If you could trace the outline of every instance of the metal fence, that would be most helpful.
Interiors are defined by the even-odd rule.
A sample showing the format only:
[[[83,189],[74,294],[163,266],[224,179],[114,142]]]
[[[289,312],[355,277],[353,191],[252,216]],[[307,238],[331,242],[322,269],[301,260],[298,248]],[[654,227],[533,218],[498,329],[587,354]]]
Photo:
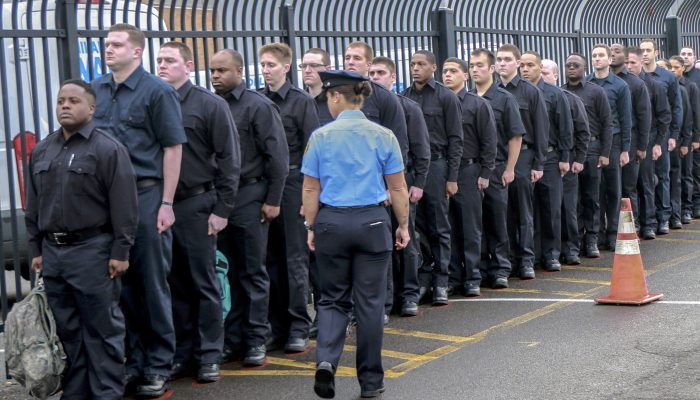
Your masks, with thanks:
[[[57,128],[53,110],[55,95],[62,80],[75,77],[91,80],[105,73],[104,42],[109,26],[126,21],[144,30],[147,40],[143,66],[154,72],[158,47],[167,40],[185,41],[193,49],[195,58],[194,82],[209,87],[209,59],[216,50],[235,47],[245,58],[245,78],[249,87],[262,87],[262,80],[256,52],[262,44],[279,41],[289,43],[296,55],[289,75],[293,83],[299,85],[301,75],[297,67],[304,52],[311,47],[321,47],[331,53],[333,67],[342,67],[343,50],[350,41],[367,41],[379,55],[389,56],[397,62],[397,90],[410,84],[409,58],[416,49],[434,50],[440,61],[452,55],[468,59],[470,51],[481,46],[494,50],[501,44],[513,43],[525,50],[537,50],[543,57],[553,59],[561,65],[567,54],[577,51],[587,55],[595,42],[635,44],[644,36],[658,39],[662,54],[675,54],[683,43],[700,50],[700,2],[688,0],[621,0],[612,3],[607,0],[510,0],[106,0],[2,0],[3,14],[0,30],[0,201],[2,214],[0,255],[6,268],[16,271],[9,279],[0,273],[0,322],[4,320],[9,308],[8,291],[21,294],[21,282],[29,275],[23,216],[23,176],[32,144]]]

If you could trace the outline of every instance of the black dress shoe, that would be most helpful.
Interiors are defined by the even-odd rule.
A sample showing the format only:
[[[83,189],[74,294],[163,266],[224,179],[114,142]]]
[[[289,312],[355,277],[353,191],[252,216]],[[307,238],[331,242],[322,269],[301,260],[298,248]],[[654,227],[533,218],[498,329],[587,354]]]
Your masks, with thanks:
[[[690,224],[692,221],[692,217],[690,213],[686,213],[682,215],[681,220],[682,224]]]
[[[433,296],[432,305],[435,306],[443,306],[448,304],[448,300],[447,289],[446,287],[435,287],[433,290]]]
[[[416,302],[409,301],[405,301],[402,305],[400,314],[402,317],[415,316],[418,314],[418,306]]]
[[[334,376],[335,370],[329,362],[323,361],[318,364],[315,375],[314,390],[319,397],[329,399],[334,398],[335,394]]]
[[[140,384],[142,380],[140,376],[134,374],[126,373],[124,378],[125,388],[124,392],[124,396],[130,396],[134,394],[138,385]]]
[[[429,291],[429,288],[424,286],[420,286],[419,289],[419,303],[426,298]]]
[[[642,239],[647,240],[652,240],[656,238],[656,234],[653,229],[649,228],[645,228],[641,230],[641,235]]]
[[[563,263],[567,265],[580,265],[581,263],[579,256],[571,255],[567,256],[564,256],[562,260]]]
[[[163,396],[163,395],[167,389],[167,379],[165,376],[157,375],[146,375],[141,383],[137,386],[135,395],[138,397],[144,397],[155,398]]]
[[[600,253],[598,249],[598,247],[596,243],[588,243],[586,246],[586,257],[589,258],[598,258],[600,257]]]
[[[520,268],[519,273],[519,278],[522,280],[528,280],[535,279],[535,273],[533,267],[529,266],[524,266]]]
[[[263,365],[265,360],[266,354],[266,349],[265,345],[261,345],[255,346],[249,348],[246,353],[243,362],[243,366],[259,366]]]
[[[237,361],[241,359],[243,355],[243,351],[239,347],[231,346],[224,346],[221,355],[220,359],[220,363],[224,363],[233,361]]]
[[[197,381],[201,383],[209,383],[218,381],[220,378],[220,370],[219,365],[215,363],[209,364],[201,364],[198,370],[197,375]]]
[[[661,235],[665,235],[669,233],[669,222],[667,221],[659,223],[657,230],[657,234]]]
[[[543,268],[545,271],[552,272],[557,272],[561,271],[561,265],[558,260],[554,259],[550,260],[547,260],[544,264]]]
[[[675,230],[682,229],[682,222],[679,220],[674,219],[669,222],[670,228]]]
[[[479,285],[470,283],[465,283],[464,286],[464,293],[465,297],[477,297],[481,295]]]
[[[361,398],[374,398],[378,397],[383,393],[385,392],[385,386],[382,385],[379,389],[371,390],[362,390],[361,393]]]
[[[284,346],[285,353],[301,353],[307,350],[309,341],[305,338],[294,338],[290,337]]]
[[[279,350],[283,348],[285,344],[285,340],[280,338],[269,337],[265,343],[265,347],[266,351],[274,351]]]
[[[193,372],[191,367],[189,363],[185,363],[175,362],[172,366],[170,375],[169,380],[174,380],[188,376],[190,376]]]
[[[508,284],[508,278],[506,277],[498,277],[494,279],[492,287],[494,289],[504,289],[509,287]]]

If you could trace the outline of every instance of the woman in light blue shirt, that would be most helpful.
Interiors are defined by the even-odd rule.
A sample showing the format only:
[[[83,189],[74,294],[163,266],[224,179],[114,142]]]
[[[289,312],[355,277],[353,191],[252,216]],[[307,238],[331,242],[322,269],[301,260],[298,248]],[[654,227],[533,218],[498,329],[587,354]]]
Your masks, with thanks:
[[[321,297],[318,306],[317,366],[314,389],[321,398],[333,398],[335,393],[334,378],[345,340],[345,331],[353,306],[357,321],[357,373],[363,398],[377,397],[384,391],[383,372],[381,357],[386,282],[392,249],[391,220],[383,205],[390,195],[393,210],[399,222],[394,245],[401,250],[409,242],[408,223],[408,196],[403,170],[403,162],[398,142],[391,131],[368,120],[360,110],[364,99],[371,94],[371,87],[366,77],[347,71],[326,71],[319,73],[328,99],[328,107],[335,121],[316,130],[309,140],[302,164],[303,183],[303,206],[305,211],[309,248],[316,253]]]

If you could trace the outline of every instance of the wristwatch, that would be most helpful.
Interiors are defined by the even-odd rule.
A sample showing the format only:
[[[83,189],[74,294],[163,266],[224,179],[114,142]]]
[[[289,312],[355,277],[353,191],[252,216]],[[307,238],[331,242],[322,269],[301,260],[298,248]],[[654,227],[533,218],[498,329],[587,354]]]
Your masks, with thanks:
[[[313,225],[314,224],[308,224],[308,222],[306,221],[304,221],[304,225],[307,231],[312,231],[314,230]]]

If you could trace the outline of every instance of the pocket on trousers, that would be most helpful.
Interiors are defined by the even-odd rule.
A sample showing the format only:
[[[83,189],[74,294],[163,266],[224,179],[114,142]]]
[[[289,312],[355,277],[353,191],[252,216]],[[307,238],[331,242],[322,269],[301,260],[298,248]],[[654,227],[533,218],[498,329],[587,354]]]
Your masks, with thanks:
[[[389,220],[379,219],[362,224],[361,231],[361,235],[365,240],[366,247],[364,251],[375,253],[390,251],[393,249],[391,226]]]

